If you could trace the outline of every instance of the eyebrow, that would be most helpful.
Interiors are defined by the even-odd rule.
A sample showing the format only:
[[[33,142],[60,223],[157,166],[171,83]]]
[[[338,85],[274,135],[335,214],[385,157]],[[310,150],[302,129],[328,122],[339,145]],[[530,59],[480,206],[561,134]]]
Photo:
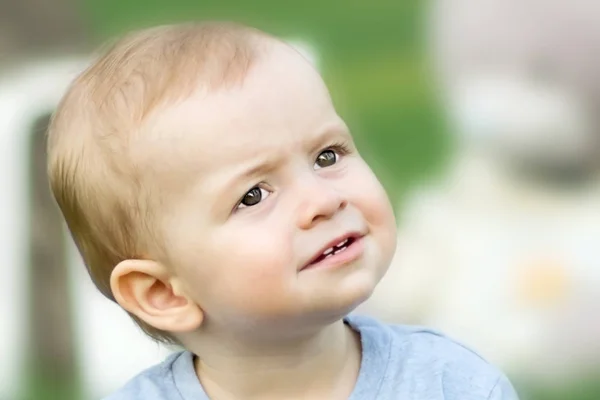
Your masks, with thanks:
[[[253,178],[259,176],[267,174],[272,171],[276,169],[278,165],[280,165],[283,157],[279,157],[277,158],[264,160],[257,164],[245,170],[240,174],[233,176],[231,182],[235,183]]]
[[[336,140],[341,137],[345,140],[353,140],[349,132],[348,128],[344,122],[340,120],[333,124],[329,124],[318,131],[319,133],[315,135],[307,141],[307,146],[305,150],[310,153],[314,152]]]

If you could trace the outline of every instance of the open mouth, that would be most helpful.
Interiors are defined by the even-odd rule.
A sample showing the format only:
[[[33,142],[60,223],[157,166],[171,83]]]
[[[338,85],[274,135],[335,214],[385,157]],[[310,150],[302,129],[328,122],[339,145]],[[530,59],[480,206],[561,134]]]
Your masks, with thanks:
[[[345,239],[336,245],[328,248],[314,260],[310,264],[315,264],[327,258],[344,251],[356,240],[353,236]]]
[[[350,234],[336,240],[331,243],[308,263],[304,268],[311,268],[319,264],[335,264],[344,263],[356,258],[359,254],[353,254],[358,251],[360,254],[362,245],[355,249],[357,242],[361,239],[361,235],[354,234]],[[351,249],[357,250],[355,252]]]

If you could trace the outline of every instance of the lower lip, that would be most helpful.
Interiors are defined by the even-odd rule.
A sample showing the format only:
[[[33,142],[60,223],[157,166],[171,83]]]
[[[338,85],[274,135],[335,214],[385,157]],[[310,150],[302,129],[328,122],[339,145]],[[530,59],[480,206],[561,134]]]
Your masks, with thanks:
[[[304,268],[303,270],[330,268],[333,268],[345,265],[356,260],[361,257],[364,251],[364,243],[363,238],[356,238],[353,243],[343,251],[324,259],[317,263],[311,264]]]

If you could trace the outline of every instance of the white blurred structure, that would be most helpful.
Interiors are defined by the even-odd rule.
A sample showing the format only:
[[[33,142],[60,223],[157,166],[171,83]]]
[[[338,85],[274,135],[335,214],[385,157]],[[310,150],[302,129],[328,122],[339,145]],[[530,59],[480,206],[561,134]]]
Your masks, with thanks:
[[[436,0],[431,15],[432,47],[443,100],[457,137],[456,155],[443,179],[417,191],[398,212],[400,225],[398,252],[388,274],[371,299],[358,310],[394,322],[423,324],[443,330],[512,372],[539,378],[567,378],[595,365],[600,367],[600,251],[600,83],[600,3],[586,0]]]
[[[0,185],[3,189],[0,194],[0,248],[4,258],[0,266],[0,313],[2,324],[0,330],[0,398],[14,399],[21,382],[27,345],[26,340],[28,300],[26,296],[28,267],[28,197],[28,150],[34,122],[54,110],[70,82],[84,67],[84,60],[56,60],[23,66],[14,73],[5,76],[0,81]],[[106,299],[95,289],[73,244],[69,239],[70,266],[72,273],[71,289],[76,300],[74,306],[75,324],[85,390],[90,399],[97,399],[113,391],[143,369],[161,361],[169,351],[146,338],[123,311]]]

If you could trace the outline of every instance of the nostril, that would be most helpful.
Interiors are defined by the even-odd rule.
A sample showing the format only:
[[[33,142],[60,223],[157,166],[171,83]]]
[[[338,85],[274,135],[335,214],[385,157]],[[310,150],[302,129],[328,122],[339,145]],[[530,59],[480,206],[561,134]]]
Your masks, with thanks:
[[[347,200],[343,199],[340,203],[339,209],[344,209],[346,208],[348,204]]]

